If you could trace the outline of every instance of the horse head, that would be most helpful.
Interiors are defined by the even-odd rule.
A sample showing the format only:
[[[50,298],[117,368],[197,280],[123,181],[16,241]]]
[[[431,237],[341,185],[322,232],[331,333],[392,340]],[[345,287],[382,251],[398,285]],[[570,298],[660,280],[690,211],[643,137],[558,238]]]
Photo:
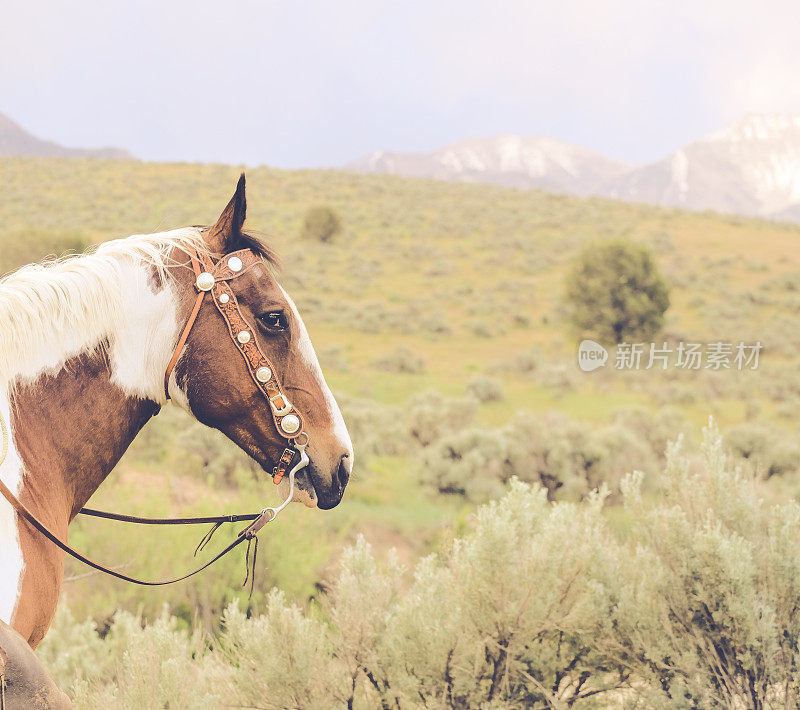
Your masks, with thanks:
[[[295,500],[327,510],[339,504],[353,468],[353,449],[341,412],[326,382],[297,306],[276,279],[275,258],[266,243],[242,230],[246,213],[245,180],[242,174],[234,195],[214,225],[201,231],[207,264],[220,264],[231,253],[246,249],[251,262],[237,277],[227,282],[242,319],[242,339],[251,339],[275,370],[272,376],[299,417],[308,440],[309,465],[297,474]],[[254,378],[254,372],[234,340],[228,324],[211,297],[203,299],[188,335],[166,384],[167,395],[199,421],[222,432],[270,473],[287,445],[287,437],[281,432],[268,397]],[[182,316],[189,320],[198,292],[197,275],[177,253],[171,270],[177,284]],[[241,269],[241,260],[234,256],[230,260]]]

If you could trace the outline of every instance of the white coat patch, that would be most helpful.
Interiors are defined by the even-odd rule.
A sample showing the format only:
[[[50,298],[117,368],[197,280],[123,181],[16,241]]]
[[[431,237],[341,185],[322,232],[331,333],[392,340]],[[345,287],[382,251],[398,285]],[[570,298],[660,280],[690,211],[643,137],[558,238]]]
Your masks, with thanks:
[[[20,586],[24,565],[15,511],[5,499],[0,499],[0,571],[0,619],[10,625],[19,597]],[[16,448],[14,441],[9,401],[5,395],[0,394],[0,413],[6,426],[8,441],[8,451],[5,459],[0,466],[0,476],[5,484],[15,495],[19,495],[22,488],[22,478],[23,466]]]

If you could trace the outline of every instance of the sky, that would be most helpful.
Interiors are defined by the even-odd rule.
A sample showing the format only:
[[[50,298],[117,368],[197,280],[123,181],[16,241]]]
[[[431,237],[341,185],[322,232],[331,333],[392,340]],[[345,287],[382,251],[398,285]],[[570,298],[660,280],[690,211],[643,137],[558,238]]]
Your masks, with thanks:
[[[289,168],[338,166],[375,150],[428,151],[465,138],[511,133],[557,138],[632,164],[644,164],[754,112],[800,113],[800,1],[682,0],[337,0],[330,2],[251,0],[30,1],[6,2],[0,27],[0,110],[37,136],[75,147],[117,146],[147,160],[219,162]]]

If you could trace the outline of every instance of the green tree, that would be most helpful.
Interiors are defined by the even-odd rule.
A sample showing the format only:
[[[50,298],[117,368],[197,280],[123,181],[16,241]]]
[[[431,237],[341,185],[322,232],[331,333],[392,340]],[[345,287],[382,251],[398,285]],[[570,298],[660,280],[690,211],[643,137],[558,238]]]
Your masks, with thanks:
[[[342,227],[340,218],[336,212],[330,207],[321,205],[312,207],[307,211],[304,219],[303,234],[304,237],[316,239],[322,242],[328,242],[341,232]]]
[[[669,289],[661,275],[650,251],[645,247],[622,240],[615,240],[586,246],[566,279],[566,296],[573,323],[581,333],[606,343],[619,343],[626,339],[648,340],[663,327],[664,314],[669,306]]]

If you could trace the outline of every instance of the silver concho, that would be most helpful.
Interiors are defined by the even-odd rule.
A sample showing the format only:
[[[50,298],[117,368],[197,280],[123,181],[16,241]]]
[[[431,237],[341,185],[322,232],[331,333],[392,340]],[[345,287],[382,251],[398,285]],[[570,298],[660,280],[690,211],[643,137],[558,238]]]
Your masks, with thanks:
[[[245,330],[238,332],[237,339],[242,344],[247,344],[250,340],[251,336],[249,332]]]
[[[300,427],[300,421],[298,416],[294,414],[289,414],[280,420],[280,426],[283,431],[288,434],[293,434],[297,432]]]
[[[228,259],[228,266],[232,272],[237,272],[241,270],[243,265],[241,259],[235,256]]]
[[[219,299],[220,303],[224,304],[226,303],[230,300],[228,295],[227,293],[224,293],[220,294]]]
[[[214,287],[215,281],[214,277],[211,273],[207,272],[203,272],[197,276],[196,283],[196,287],[201,291],[210,291]]]
[[[272,375],[270,368],[264,366],[259,368],[256,372],[256,378],[259,382],[264,383],[268,382],[271,379]]]

